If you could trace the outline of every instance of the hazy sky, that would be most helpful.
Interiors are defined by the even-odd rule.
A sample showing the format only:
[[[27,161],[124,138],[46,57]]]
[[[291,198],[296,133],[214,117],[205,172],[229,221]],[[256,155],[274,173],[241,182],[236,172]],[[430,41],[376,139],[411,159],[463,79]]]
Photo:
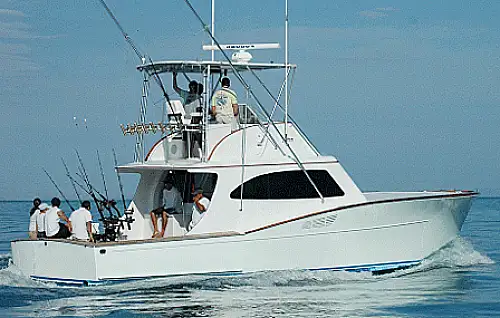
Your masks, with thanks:
[[[291,98],[290,112],[322,153],[335,155],[362,190],[384,190],[476,189],[487,195],[500,195],[500,2],[496,0],[456,1],[362,1],[290,0],[290,61],[298,65]],[[0,0],[0,103],[2,111],[0,126],[2,157],[0,161],[0,199],[30,199],[36,195],[49,198],[57,193],[41,168],[47,169],[68,196],[74,197],[60,160],[64,157],[72,171],[76,171],[75,148],[80,152],[94,183],[101,186],[95,152],[99,148],[112,193],[117,193],[111,149],[116,148],[120,164],[133,161],[134,137],[122,137],[119,124],[136,121],[140,104],[142,77],[135,67],[138,63],[136,57],[98,1],[54,0]],[[183,1],[107,0],[108,4],[137,45],[155,60],[201,59],[210,57],[200,46],[209,41]],[[283,1],[219,1],[217,5],[217,36],[220,42],[283,42]],[[254,53],[256,61],[283,61],[283,50]],[[210,17],[209,1],[191,0],[207,23]],[[159,121],[159,103],[148,110],[151,120]],[[127,177],[126,193],[129,198],[133,194],[135,178]],[[165,78],[167,88],[171,91],[169,78]],[[88,130],[82,124],[86,117]],[[266,78],[281,78],[280,74]],[[270,86],[276,91],[277,82]]]

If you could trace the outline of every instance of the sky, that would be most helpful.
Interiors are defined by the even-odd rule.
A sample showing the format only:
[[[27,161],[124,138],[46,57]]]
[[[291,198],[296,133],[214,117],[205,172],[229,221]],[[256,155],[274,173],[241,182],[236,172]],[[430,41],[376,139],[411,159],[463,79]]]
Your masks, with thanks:
[[[336,157],[363,191],[394,191],[456,189],[478,190],[485,195],[500,195],[500,2],[496,0],[456,1],[361,1],[289,0],[290,46],[290,62],[299,65],[294,76],[289,112],[321,152]],[[115,196],[119,194],[113,167],[112,149],[116,150],[120,165],[133,161],[134,137],[123,136],[119,125],[137,121],[142,91],[142,76],[135,68],[139,61],[98,1],[50,0],[0,0],[0,142],[3,157],[0,161],[0,200],[29,200],[36,196],[49,199],[58,193],[45,174],[45,168],[68,198],[75,198],[60,158],[65,160],[73,173],[77,171],[76,149],[80,154],[93,183],[102,190],[96,151],[100,153],[109,190]],[[184,1],[106,0],[108,5],[137,46],[155,60],[209,59],[209,53],[202,51],[200,46],[210,42]],[[216,36],[221,43],[249,43],[278,42],[283,46],[284,1],[235,1],[219,0],[216,4]],[[283,61],[284,50],[254,52],[255,61]],[[161,108],[159,91],[152,90],[155,95],[148,111],[148,119],[158,121]],[[208,24],[210,20],[210,1],[192,0],[193,5]],[[126,197],[132,197],[137,180],[136,176],[123,176]],[[276,91],[284,74],[266,75],[272,90]],[[171,94],[170,78],[165,78],[167,88]]]

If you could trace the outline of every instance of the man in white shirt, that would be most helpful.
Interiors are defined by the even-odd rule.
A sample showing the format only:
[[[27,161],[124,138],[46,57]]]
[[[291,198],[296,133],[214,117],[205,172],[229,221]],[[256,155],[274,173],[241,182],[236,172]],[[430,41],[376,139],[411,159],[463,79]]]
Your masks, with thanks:
[[[33,206],[30,210],[30,214],[29,231],[29,238],[33,240],[37,238],[36,229],[36,219],[39,213],[39,209],[38,208],[41,203],[41,201],[38,197],[33,200]]]
[[[69,219],[72,225],[72,238],[88,241],[88,240],[93,241],[92,226],[92,216],[90,212],[91,206],[90,201],[82,201],[81,208],[72,212]]]
[[[59,207],[61,203],[60,198],[54,197],[51,201],[52,207],[47,211],[45,219],[45,230],[47,238],[68,238],[71,234],[72,228],[71,223],[63,211]],[[65,221],[66,225],[60,222],[61,219]]]
[[[195,227],[197,223],[199,223],[210,205],[210,200],[207,198],[203,196],[202,190],[198,190],[194,192],[193,202],[192,215],[192,219],[189,225],[189,230],[190,230]]]
[[[168,214],[178,213],[182,213],[182,198],[179,191],[173,186],[173,182],[170,178],[165,181],[165,187],[162,193],[162,198],[163,206],[157,208],[150,212],[151,219],[153,224],[153,238],[160,238],[164,237],[165,232],[168,221]],[[162,227],[161,234],[158,230],[157,223],[158,217],[162,217]]]
[[[36,238],[46,238],[46,234],[45,229],[46,227],[45,222],[46,214],[49,209],[49,206],[45,203],[41,203],[39,206],[37,211],[35,212],[36,216],[36,222],[35,226]]]

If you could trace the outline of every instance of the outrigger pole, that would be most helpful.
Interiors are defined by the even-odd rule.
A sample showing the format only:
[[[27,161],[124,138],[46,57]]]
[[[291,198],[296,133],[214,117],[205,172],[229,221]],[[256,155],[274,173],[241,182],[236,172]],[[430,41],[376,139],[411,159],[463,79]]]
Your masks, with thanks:
[[[76,211],[75,210],[72,206],[69,201],[58,186],[57,185],[53,179],[45,169],[42,170],[46,173],[46,174],[55,187],[63,198],[72,211]]]

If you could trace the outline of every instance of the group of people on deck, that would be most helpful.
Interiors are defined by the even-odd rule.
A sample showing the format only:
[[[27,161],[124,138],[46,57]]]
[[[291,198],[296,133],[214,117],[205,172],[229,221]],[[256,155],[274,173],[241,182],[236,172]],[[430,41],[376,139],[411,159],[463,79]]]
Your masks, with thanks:
[[[216,123],[221,124],[231,124],[233,128],[236,127],[238,121],[237,118],[239,113],[237,97],[236,93],[230,89],[231,83],[228,77],[221,78],[221,89],[217,90],[214,94],[211,101],[211,107],[210,112]],[[177,80],[177,73],[173,71],[173,88],[179,95],[182,100],[186,115],[186,119],[191,119],[191,114],[200,111],[202,104],[203,85],[193,80],[188,84],[189,92],[178,87]]]
[[[61,200],[56,197],[51,200],[51,205],[44,203],[38,198],[33,199],[33,206],[30,211],[29,238],[32,240],[49,238],[50,239],[73,239],[87,241],[94,241],[92,227],[91,203],[88,201],[83,201],[80,208],[72,212],[69,218],[66,216],[65,212],[60,209]],[[160,238],[164,237],[168,221],[168,214],[182,213],[182,198],[179,191],[174,187],[172,179],[167,179],[162,194],[162,200],[163,205],[153,210],[150,214],[154,231],[152,238]],[[196,190],[193,196],[192,218],[187,230],[191,230],[202,218],[210,204],[210,200],[204,196],[202,190]],[[162,222],[161,233],[158,229],[158,220],[161,216]]]
[[[180,214],[183,212],[182,205],[182,198],[180,193],[174,185],[173,187],[173,182],[171,178],[167,178],[162,193],[162,197],[160,201],[163,205],[154,209],[150,213],[153,229],[153,233],[152,238],[164,238],[165,233],[168,222],[168,215],[173,214]],[[201,220],[210,204],[210,200],[203,195],[203,191],[199,189],[194,192],[193,197],[192,217],[187,229],[190,230]],[[158,218],[162,218],[162,227],[160,232],[158,229]]]
[[[59,198],[55,197],[51,201],[51,205],[44,203],[38,198],[33,199],[33,206],[30,211],[29,238],[33,240],[40,238],[63,238],[61,239],[71,238],[81,240],[89,240],[93,241],[92,226],[92,217],[90,212],[91,206],[90,201],[82,201],[81,208],[72,212],[69,218],[66,215],[60,208],[61,202]]]

